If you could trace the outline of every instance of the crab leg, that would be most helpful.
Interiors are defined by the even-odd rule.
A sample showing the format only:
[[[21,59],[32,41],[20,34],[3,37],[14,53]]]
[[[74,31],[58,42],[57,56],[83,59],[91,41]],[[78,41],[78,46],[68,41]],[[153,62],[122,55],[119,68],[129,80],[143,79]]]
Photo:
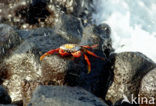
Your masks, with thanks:
[[[88,50],[85,51],[90,55],[95,56],[93,57],[99,58],[103,60],[105,59],[103,58],[98,56],[92,52]]]
[[[88,73],[92,72],[91,71],[91,64],[87,55],[85,54],[83,54],[86,61],[88,65]]]
[[[97,44],[90,46],[86,45],[82,46],[82,47],[90,49],[95,48],[99,45]]]
[[[44,57],[48,55],[52,54],[59,51],[59,48],[55,49],[54,49],[47,52],[43,54],[40,58],[40,60],[43,60]]]

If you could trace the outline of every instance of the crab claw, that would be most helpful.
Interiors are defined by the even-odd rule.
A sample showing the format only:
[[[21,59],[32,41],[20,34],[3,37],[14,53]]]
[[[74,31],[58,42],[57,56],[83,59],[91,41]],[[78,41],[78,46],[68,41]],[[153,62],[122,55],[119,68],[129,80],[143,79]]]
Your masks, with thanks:
[[[44,57],[52,54],[59,51],[59,48],[55,49],[49,51],[45,53],[40,57],[40,61],[42,61]]]

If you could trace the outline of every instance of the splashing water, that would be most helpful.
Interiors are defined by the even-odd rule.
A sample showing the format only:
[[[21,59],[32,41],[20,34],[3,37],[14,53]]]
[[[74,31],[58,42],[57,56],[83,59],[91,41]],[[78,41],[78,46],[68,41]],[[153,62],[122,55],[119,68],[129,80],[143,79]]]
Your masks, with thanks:
[[[117,53],[127,51],[136,51],[141,52],[156,62],[156,47],[155,49],[156,41],[156,0],[139,0],[135,1],[129,0],[94,0],[94,5],[97,12],[93,14],[93,20],[95,20],[96,24],[106,23],[111,26],[112,31],[111,38],[112,36],[113,43],[113,47]]]

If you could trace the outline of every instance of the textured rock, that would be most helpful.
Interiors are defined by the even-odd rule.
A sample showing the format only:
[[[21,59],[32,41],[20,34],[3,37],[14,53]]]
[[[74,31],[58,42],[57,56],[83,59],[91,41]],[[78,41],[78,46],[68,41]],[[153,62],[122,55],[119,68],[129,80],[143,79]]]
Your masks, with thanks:
[[[4,0],[0,2],[0,23],[5,23],[23,29],[32,29],[38,27],[51,27],[49,28],[40,28],[32,30],[16,30],[9,26],[8,25],[0,24],[0,84],[4,85],[8,90],[13,102],[17,104],[18,101],[23,101],[24,106],[28,104],[31,98],[32,93],[38,85],[62,85],[79,86],[100,97],[104,97],[114,103],[120,101],[124,95],[129,98],[131,94],[138,95],[138,93],[142,96],[155,96],[155,71],[149,71],[156,66],[153,62],[143,55],[139,53],[122,53],[113,55],[109,59],[109,55],[113,52],[112,43],[110,36],[111,31],[109,26],[105,24],[97,25],[90,25],[91,21],[91,14],[93,11],[92,4],[92,0]],[[83,57],[83,56],[72,61],[72,57],[66,57],[62,58],[61,56],[55,54],[45,58],[42,62],[39,61],[39,57],[48,50],[57,48],[64,43],[74,43],[82,45],[89,45],[98,44],[99,46],[91,51],[100,56],[105,58],[105,61],[89,56],[88,56],[91,62],[92,69],[90,74],[87,74],[87,64]],[[76,101],[74,105],[78,105],[82,101]],[[107,93],[107,89],[112,81],[112,84]],[[88,102],[89,99],[80,98],[83,100]],[[79,88],[72,88],[72,90],[79,90]],[[49,99],[45,97],[41,98],[49,101]],[[114,81],[113,78],[112,70],[114,70]],[[58,88],[60,91],[66,88]],[[59,91],[55,93],[65,94]],[[94,102],[94,100],[91,100],[90,105]],[[66,98],[71,102],[71,98]],[[110,67],[114,65],[114,69]],[[72,93],[67,90],[67,93]]]
[[[106,100],[110,100],[113,104],[114,103],[117,101],[122,99],[124,94],[126,96],[127,96],[130,101],[131,99],[131,94],[135,95],[134,96],[134,97],[138,97],[137,96],[139,92],[140,83],[143,77],[147,73],[153,68],[156,66],[156,64],[144,55],[140,53],[134,52],[122,52],[124,53],[114,54],[112,55],[112,59],[116,61],[111,61],[114,62],[114,79],[111,86],[109,88],[106,96]]]
[[[34,56],[35,55],[30,53],[27,53],[23,54],[16,54],[12,56],[3,63],[1,67],[1,72],[5,72],[9,74],[8,76],[4,76],[1,78],[6,77],[6,79],[3,79],[3,85],[7,87],[8,90],[13,102],[16,101],[20,101],[22,97],[21,94],[22,90],[21,89],[21,84],[24,79],[31,80],[37,80],[40,76],[40,70],[38,68],[38,64],[35,59]]]
[[[36,81],[34,80],[40,81],[41,78],[42,80],[41,74],[42,72],[40,68],[39,57],[39,50],[44,52],[48,50],[50,48],[56,48],[59,44],[60,43],[65,43],[66,41],[67,40],[63,40],[63,38],[57,35],[52,31],[54,30],[41,28],[31,31],[29,34],[19,46],[12,52],[11,56],[7,59],[0,65],[0,69],[1,73],[0,74],[3,85],[7,86],[9,93],[12,99],[12,101],[20,101],[22,98],[22,90],[21,83],[25,80],[32,81]],[[57,42],[60,41],[59,43]]]
[[[91,23],[92,19],[92,12],[94,11],[93,4],[92,0],[75,0],[75,2],[73,6],[74,7],[74,11],[73,12],[74,16],[79,17],[84,20],[82,20],[82,21],[84,25],[88,23]]]
[[[52,55],[48,57],[47,57],[41,62],[41,66],[39,59],[40,55],[48,51],[48,50],[57,48],[62,44],[71,42],[71,41],[74,43],[78,42],[76,41],[71,37],[71,39],[67,39],[68,36],[64,37],[61,33],[57,32],[57,28],[55,31],[49,28],[39,28],[34,30],[28,31],[21,31],[21,33],[19,29],[18,33],[24,41],[12,52],[11,56],[3,62],[4,63],[0,65],[1,74],[0,72],[1,78],[1,83],[7,87],[9,91],[11,97],[14,102],[22,100],[22,98],[24,98],[28,101],[29,101],[31,94],[32,90],[27,90],[27,87],[23,82],[24,81],[31,81],[35,83],[48,83],[55,85],[62,85],[66,84],[71,85],[78,85],[95,94],[99,96],[106,86],[101,86],[101,85],[107,78],[108,77],[104,70],[106,65],[106,61],[101,60],[92,56],[89,56],[91,63],[92,70],[90,74],[87,74],[87,66],[86,62],[83,57],[76,59],[73,62],[72,57],[66,57],[62,58],[61,56],[56,55]],[[103,43],[103,41],[100,36],[93,34],[89,34],[89,31],[87,35],[83,35],[82,39],[86,38],[85,40],[81,40],[81,42],[85,41],[86,46],[88,44],[93,45],[91,44],[99,43],[99,47],[91,51],[95,52],[97,55],[102,56],[104,57],[101,44]],[[26,94],[28,93],[28,95],[24,95],[23,94],[23,90],[26,89]],[[33,88],[29,87],[28,88],[33,89],[37,86],[39,85],[37,84]],[[106,77],[105,76],[104,78],[102,73],[105,73]],[[86,29],[89,30],[89,29],[85,28],[84,33]],[[72,36],[72,34],[68,37]],[[93,37],[90,36],[93,35]],[[96,39],[98,40],[93,40]],[[94,42],[89,42],[92,41]]]
[[[19,105],[11,104],[0,104],[0,106],[17,106]]]
[[[99,48],[102,49],[102,50],[107,57],[109,57],[110,53],[114,51],[112,47],[112,41],[110,36],[111,32],[111,31],[110,27],[106,24],[101,24],[97,26],[95,25],[89,25],[86,27],[84,27],[83,33],[83,37],[80,43],[81,44],[99,44]]]
[[[101,89],[105,88],[103,87],[105,86],[100,87],[101,85],[104,81],[103,74],[106,70],[104,71],[105,66],[104,66],[106,61],[101,60],[92,56],[89,56],[89,57],[91,64],[92,69],[90,74],[87,74],[87,64],[83,56],[79,58],[72,60],[72,57],[62,57],[58,55],[52,55],[48,57],[45,57],[41,64],[42,74],[44,81],[51,81],[55,83],[57,85],[62,85],[65,83],[69,85],[78,85],[92,92],[98,94],[96,95],[100,94]],[[98,49],[93,50],[97,55],[102,56],[102,51]]]
[[[0,8],[2,12],[0,12],[0,23],[6,23],[10,25],[14,25],[21,29],[30,29],[40,27],[52,27],[56,25],[57,25],[58,18],[63,14],[70,14],[76,17],[80,17],[83,21],[85,18],[85,22],[83,23],[87,23],[86,19],[87,20],[91,21],[91,14],[93,10],[92,3],[92,1],[88,0],[17,0],[10,0],[5,1],[0,1]]]
[[[104,82],[104,83],[108,80],[109,74],[109,70],[110,70],[107,65],[107,57],[105,61],[99,59],[92,56],[89,56],[90,62],[91,60],[91,65],[92,69],[90,74],[85,73],[88,71],[86,61],[85,61],[83,56],[73,61],[71,58],[72,57],[66,57],[62,58],[61,56],[52,55],[48,57],[47,57],[42,61],[41,66],[43,71],[42,72],[43,77],[45,81],[48,80],[53,82],[58,85],[62,85],[65,83],[67,83],[69,85],[78,85],[95,94],[99,96],[101,96],[101,95],[106,86],[101,84]],[[95,27],[96,26],[89,26],[85,27],[83,31],[83,35],[81,40],[80,45],[88,45],[99,44],[99,46],[91,51],[97,54],[98,56],[105,57],[102,50],[102,44],[107,43],[103,40],[105,36],[106,39],[110,39],[110,36],[106,34],[111,34],[109,33],[104,33],[102,36],[102,32],[103,30],[99,28],[96,29],[97,32],[98,30],[100,34],[94,33]],[[106,42],[111,44],[111,40],[110,42]],[[113,48],[109,48],[107,49],[111,49]]]
[[[152,103],[153,100],[150,98],[154,98],[155,99],[154,103],[156,104],[156,68],[154,68],[154,69],[147,73],[143,78],[141,82],[141,87],[140,85],[139,93],[140,97],[145,97],[149,100],[147,100],[148,102],[147,103],[145,102],[144,104],[151,103]]]
[[[114,49],[112,47],[112,40],[110,36],[111,34],[111,27],[110,29],[109,25],[105,24],[101,24],[99,25],[94,27],[93,31],[96,35],[100,37],[102,41],[102,42],[101,46],[102,44],[102,49],[104,53],[106,56],[107,57],[109,57],[110,53],[114,51]]]
[[[0,104],[10,104],[11,103],[11,99],[6,90],[7,89],[4,89],[0,84]]]
[[[55,32],[58,34],[62,35],[66,40],[70,41],[70,43],[79,43],[82,37],[82,35],[83,27],[81,22],[78,18],[71,15],[67,15],[63,14],[64,15],[61,15],[59,20],[55,26]]]
[[[3,1],[1,4],[2,4],[2,9],[1,7],[2,12],[0,13],[1,17],[0,18],[0,22],[9,24],[10,25],[14,25],[18,27],[19,28],[23,29],[30,28],[30,29],[43,26],[53,26],[53,25],[55,22],[55,14],[53,9],[49,8],[48,4],[47,6],[48,1],[46,0],[14,0],[10,0],[12,1],[8,1],[7,3]]]
[[[30,101],[31,97],[32,97],[32,93],[37,86],[42,84],[39,79],[37,82],[36,80],[32,81],[29,81],[25,79],[22,83],[21,86],[22,91],[20,95],[22,95],[22,100],[23,106],[27,106]],[[49,84],[45,84],[43,85],[47,85]]]
[[[83,57],[76,59],[73,62],[72,57],[66,57],[62,58],[61,56],[56,55],[52,55],[48,57],[47,57],[41,62],[41,66],[39,59],[40,55],[48,51],[48,50],[57,48],[61,45],[65,43],[71,43],[69,42],[76,43],[81,41],[80,45],[81,44],[90,45],[96,44],[94,43],[99,44],[99,47],[91,51],[95,52],[98,55],[104,57],[101,44],[103,44],[103,40],[100,36],[93,33],[93,31],[94,27],[93,26],[89,27],[86,27],[83,32],[83,36],[81,40],[81,32],[78,38],[80,40],[75,40],[74,30],[76,31],[77,27],[73,27],[73,29],[64,30],[62,30],[66,32],[65,35],[61,32],[56,29],[55,30],[48,28],[40,28],[28,31],[24,31],[22,30],[17,31],[19,35],[23,40],[23,41],[12,53],[0,66],[1,83],[7,87],[11,96],[11,97],[14,102],[22,100],[22,98],[26,98],[30,99],[31,93],[33,90],[26,90],[27,92],[31,92],[26,96],[22,96],[23,89],[25,89],[26,85],[21,85],[25,80],[29,82],[30,81],[34,82],[35,83],[39,82],[44,83],[44,82],[56,85],[62,85],[66,84],[71,85],[78,85],[86,89],[99,96],[105,87],[100,85],[106,80],[108,76],[105,72],[106,61],[101,60],[92,56],[89,56],[91,63],[92,70],[90,74],[87,74],[87,66],[86,62]],[[68,25],[69,20],[68,22],[64,23],[65,26]],[[102,73],[105,73],[106,77],[104,78]],[[29,87],[31,89],[35,88],[38,84],[33,88]],[[71,35],[68,34],[72,31]],[[73,17],[69,17],[75,19],[77,19]],[[79,21],[75,21],[78,22],[79,24]],[[88,30],[90,29],[91,31]]]
[[[13,5],[12,10],[13,11],[9,11],[11,7],[8,6],[8,9],[5,11],[11,14],[7,18],[8,14],[4,15],[8,20],[13,19],[13,21],[9,24],[15,25],[19,28],[31,28],[50,26],[50,28],[41,28],[30,30],[16,30],[16,33],[22,40],[21,44],[17,46],[18,40],[15,43],[15,47],[7,58],[0,65],[0,84],[6,86],[12,99],[14,103],[23,100],[25,105],[29,102],[32,93],[35,88],[40,84],[45,85],[64,85],[64,84],[72,86],[76,85],[82,87],[98,96],[104,95],[100,92],[103,92],[106,86],[102,84],[107,82],[109,76],[107,71],[109,71],[107,64],[107,57],[109,53],[105,55],[105,48],[109,49],[111,52],[112,48],[105,46],[111,44],[110,35],[109,30],[110,32],[109,26],[105,25],[98,26],[90,25],[84,28],[82,24],[82,20],[89,16],[89,11],[92,11],[91,6],[91,2],[88,0],[79,1],[79,0],[74,1],[72,0],[58,0],[52,1],[38,0],[32,0],[32,3],[21,0],[16,4],[16,0],[11,3],[8,0],[6,4]],[[100,56],[106,58],[105,61],[99,59],[92,56],[88,56],[91,63],[92,70],[90,74],[87,74],[87,64],[83,56],[79,58],[72,60],[72,57],[66,57],[62,58],[61,56],[55,54],[45,58],[41,63],[38,58],[44,53],[52,49],[56,49],[61,45],[66,43],[73,43],[83,45],[88,45],[99,44],[99,46],[91,51]],[[45,20],[51,19],[52,24]],[[56,18],[55,22],[53,23],[53,18]],[[44,9],[40,12],[40,8]],[[6,41],[5,44],[9,44]],[[81,9],[81,11],[77,10]]]
[[[86,91],[81,88],[77,87],[73,87],[59,86],[40,86],[34,91],[33,96],[29,105],[30,106],[52,106],[50,105],[59,106],[107,106],[104,102],[90,93]]]
[[[2,62],[5,56],[6,57],[7,56],[12,52],[13,48],[14,48],[18,45],[19,45],[21,38],[20,37],[14,29],[8,25],[2,24],[0,24],[0,62]]]
[[[82,45],[91,45],[96,44],[100,45],[97,47],[102,50],[102,48],[100,47],[98,47],[101,46],[102,43],[103,42],[100,36],[98,36],[95,32],[94,34],[94,30],[95,26],[93,25],[89,25],[85,27],[84,26],[83,35],[83,36],[80,43]]]

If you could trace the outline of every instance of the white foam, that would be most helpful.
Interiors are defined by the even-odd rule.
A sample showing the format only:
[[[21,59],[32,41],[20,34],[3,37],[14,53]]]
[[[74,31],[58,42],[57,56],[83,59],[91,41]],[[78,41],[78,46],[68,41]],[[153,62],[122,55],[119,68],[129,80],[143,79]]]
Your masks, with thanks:
[[[115,52],[134,51],[138,51],[141,52],[156,62],[156,51],[155,47],[156,43],[156,0],[152,0],[148,1],[144,0],[140,1],[139,0],[135,1],[129,0],[94,0],[94,5],[97,12],[98,13],[93,14],[93,18],[96,22],[98,24],[102,23],[106,23],[110,26],[112,30],[112,34],[111,34],[113,42],[113,47],[115,50]]]

